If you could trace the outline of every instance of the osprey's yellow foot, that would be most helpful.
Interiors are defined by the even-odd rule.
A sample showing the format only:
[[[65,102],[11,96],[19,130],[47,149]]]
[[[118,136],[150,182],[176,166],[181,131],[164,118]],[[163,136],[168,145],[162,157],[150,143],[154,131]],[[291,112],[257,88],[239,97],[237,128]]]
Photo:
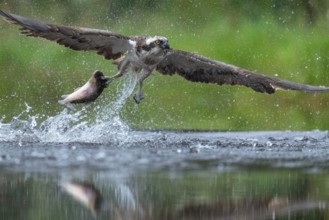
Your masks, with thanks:
[[[113,77],[106,76],[103,78],[107,81],[104,83],[105,88],[107,88],[109,85],[114,79]]]

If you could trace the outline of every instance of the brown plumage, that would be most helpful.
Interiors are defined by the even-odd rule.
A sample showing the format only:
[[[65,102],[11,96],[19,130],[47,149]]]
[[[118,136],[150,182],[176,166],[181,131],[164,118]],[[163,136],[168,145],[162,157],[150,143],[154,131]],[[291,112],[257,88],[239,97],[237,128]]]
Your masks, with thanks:
[[[194,54],[178,50],[170,50],[161,63],[158,63],[157,70],[163,74],[167,74],[171,75],[176,73],[188,80],[193,82],[214,83],[220,85],[243,85],[252,88],[254,91],[259,92],[273,94],[277,89],[290,90],[294,90],[313,93],[329,91],[329,88],[320,86],[314,86],[296,83],[262,75],[231,65],[221,62],[213,60]]]
[[[59,25],[49,24],[32,20],[0,10],[0,15],[6,18],[10,22],[21,26],[21,32],[29,36],[40,37],[51,40],[74,50],[93,50],[107,59],[112,59],[114,64],[118,66],[118,73],[110,77],[105,77],[108,84],[130,70],[139,75],[139,88],[138,93],[133,97],[138,104],[143,99],[142,86],[145,79],[156,70],[165,75],[170,75],[177,74],[192,82],[212,83],[220,85],[242,85],[250,88],[257,92],[272,94],[278,89],[299,91],[313,93],[324,92],[329,91],[329,87],[319,86],[314,86],[287,81],[263,75],[228,64],[214,60],[192,53],[169,48],[168,40],[164,37],[158,36],[153,37],[145,36],[126,36],[103,30],[84,28],[76,28]]]

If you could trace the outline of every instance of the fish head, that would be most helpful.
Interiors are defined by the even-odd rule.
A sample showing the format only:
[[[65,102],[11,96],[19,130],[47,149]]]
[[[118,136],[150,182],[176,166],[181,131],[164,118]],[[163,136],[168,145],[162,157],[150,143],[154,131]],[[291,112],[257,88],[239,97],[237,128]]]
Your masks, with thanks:
[[[102,72],[98,70],[97,70],[93,73],[92,80],[98,89],[99,88],[106,88],[108,85],[107,80],[108,82],[108,78],[104,76]]]

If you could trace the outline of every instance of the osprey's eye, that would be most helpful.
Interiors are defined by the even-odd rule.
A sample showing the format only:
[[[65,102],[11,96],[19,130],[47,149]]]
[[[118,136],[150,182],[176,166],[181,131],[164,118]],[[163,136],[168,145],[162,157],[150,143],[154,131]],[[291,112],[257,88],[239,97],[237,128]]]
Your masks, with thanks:
[[[160,40],[156,40],[155,42],[158,46],[161,42]]]

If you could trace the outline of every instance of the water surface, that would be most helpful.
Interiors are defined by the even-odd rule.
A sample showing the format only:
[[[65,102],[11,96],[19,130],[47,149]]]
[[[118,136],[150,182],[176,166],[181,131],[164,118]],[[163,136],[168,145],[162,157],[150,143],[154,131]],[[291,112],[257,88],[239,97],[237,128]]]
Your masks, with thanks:
[[[15,135],[20,140],[4,140],[0,142],[0,215],[2,219],[188,219],[328,219],[327,201],[329,197],[328,188],[328,132],[315,131],[307,132],[206,132],[132,131],[128,130],[123,140],[106,141],[102,143],[83,141],[48,142],[29,137],[32,133]],[[79,195],[98,194],[101,202],[82,204],[65,189],[66,184],[71,184],[81,189]]]
[[[25,103],[27,109],[8,123],[0,122],[0,219],[138,219],[303,219],[329,219],[327,204],[329,197],[329,157],[328,153],[329,133],[324,131],[293,132],[289,131],[238,132],[138,131],[131,129],[120,117],[119,113],[126,99],[132,93],[136,80],[131,77],[124,86],[117,102],[101,107],[93,106],[97,111],[97,117],[90,119],[88,107],[72,111],[66,110],[40,121],[39,115],[30,115],[31,106]]]

